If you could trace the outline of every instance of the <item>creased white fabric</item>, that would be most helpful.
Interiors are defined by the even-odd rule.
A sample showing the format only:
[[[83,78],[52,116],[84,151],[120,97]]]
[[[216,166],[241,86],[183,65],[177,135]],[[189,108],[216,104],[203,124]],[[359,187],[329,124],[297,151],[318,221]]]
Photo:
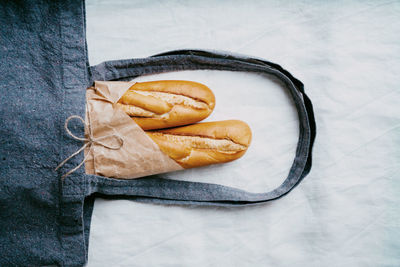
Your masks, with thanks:
[[[192,207],[144,204],[126,200],[96,200],[93,215],[89,247],[89,266],[400,266],[400,37],[400,2],[396,1],[132,1],[101,1],[89,0],[87,4],[87,32],[89,57],[91,66],[107,60],[142,57],[169,50],[188,48],[224,50],[261,57],[281,65],[304,82],[306,91],[314,103],[318,132],[313,154],[314,164],[311,172],[302,183],[283,199],[261,206],[241,208]],[[217,104],[214,113],[206,120],[241,119],[249,123],[253,131],[253,142],[248,152],[242,159],[227,165],[188,170],[168,175],[168,178],[219,183],[257,192],[268,191],[280,184],[286,176],[292,162],[298,135],[297,114],[287,94],[279,83],[253,74],[209,71],[187,71],[142,77],[138,81],[162,79],[182,79],[198,81],[207,85],[215,92]]]

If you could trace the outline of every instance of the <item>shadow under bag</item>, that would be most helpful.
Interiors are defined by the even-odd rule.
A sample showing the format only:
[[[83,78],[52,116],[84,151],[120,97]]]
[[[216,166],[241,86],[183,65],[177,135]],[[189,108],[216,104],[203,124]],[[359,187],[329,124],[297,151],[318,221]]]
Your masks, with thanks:
[[[307,175],[311,167],[311,153],[316,131],[311,101],[304,92],[302,83],[278,65],[258,59],[215,52],[192,50],[173,51],[147,58],[110,61],[91,67],[88,63],[85,32],[85,10],[83,1],[48,1],[2,1],[0,11],[0,58],[1,88],[0,140],[0,266],[82,266],[87,260],[87,253],[90,222],[95,196],[112,196],[132,199],[136,201],[176,204],[232,206],[254,205],[277,199],[289,192]],[[64,122],[71,115],[85,116],[85,90],[96,80],[129,80],[142,75],[183,70],[201,70],[205,69],[256,73],[266,78],[273,76],[281,80],[287,87],[298,111],[300,132],[295,158],[287,178],[277,189],[264,193],[251,193],[238,189],[215,184],[168,180],[159,175],[131,180],[120,180],[85,174],[84,168],[80,168],[62,180],[61,175],[78,165],[83,159],[83,152],[71,159],[58,171],[53,170],[61,161],[79,149],[83,143],[69,137],[64,128]],[[79,136],[84,136],[83,125],[71,123],[74,133]],[[265,179],[268,177],[254,177],[258,179]]]

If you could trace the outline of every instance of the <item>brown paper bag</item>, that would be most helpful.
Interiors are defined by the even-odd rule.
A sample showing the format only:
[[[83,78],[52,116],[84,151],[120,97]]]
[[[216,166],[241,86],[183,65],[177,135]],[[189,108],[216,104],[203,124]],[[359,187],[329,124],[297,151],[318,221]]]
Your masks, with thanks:
[[[117,138],[107,138],[101,141],[111,147],[116,146],[120,149],[111,149],[95,142],[89,147],[85,149],[85,169],[87,174],[92,174],[115,178],[127,179],[184,169],[180,165],[161,151],[156,143],[149,138],[143,130],[121,109],[115,104],[122,96],[135,82],[122,82],[96,81],[94,87],[88,88],[86,96],[87,104],[86,120],[88,128],[85,134],[88,135],[89,130],[94,138],[99,138],[113,135],[118,136],[123,140],[121,148]]]

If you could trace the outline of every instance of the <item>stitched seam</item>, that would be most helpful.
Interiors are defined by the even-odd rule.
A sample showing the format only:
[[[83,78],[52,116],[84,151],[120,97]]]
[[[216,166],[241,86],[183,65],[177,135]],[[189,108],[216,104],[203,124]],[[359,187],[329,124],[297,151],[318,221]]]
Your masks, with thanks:
[[[59,120],[59,125],[62,125],[62,117],[61,115],[65,105],[65,99],[66,93],[64,89],[65,88],[64,79],[64,63],[63,42],[60,42],[61,62],[60,69],[61,77],[61,85],[62,91],[61,108],[58,112]],[[62,218],[62,209],[63,197],[62,193],[63,183],[60,178],[60,174],[61,170],[57,170],[55,177],[58,181],[58,213],[57,220],[59,225],[63,225]],[[65,252],[63,248],[63,235],[61,227],[58,227],[57,235],[58,239],[60,245],[62,258],[60,260],[62,266],[66,265],[64,259],[65,257]],[[63,22],[60,18],[59,30],[60,40],[63,40]],[[62,129],[60,126],[59,135],[59,140],[60,144],[63,144],[64,139],[63,136]],[[61,158],[64,153],[64,146],[60,145],[59,162],[61,162]],[[58,4],[58,17],[61,17],[61,1]]]

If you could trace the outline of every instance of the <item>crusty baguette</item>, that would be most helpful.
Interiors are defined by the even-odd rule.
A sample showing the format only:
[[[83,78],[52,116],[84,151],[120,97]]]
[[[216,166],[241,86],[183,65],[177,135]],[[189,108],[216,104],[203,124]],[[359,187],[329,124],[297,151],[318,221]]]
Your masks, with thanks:
[[[166,81],[156,81],[139,83],[135,83],[121,98],[116,105],[120,107],[143,129],[146,130],[159,129],[180,126],[190,124],[201,121],[210,115],[214,108],[215,104],[215,97],[212,91],[206,86],[199,83],[187,81],[164,80]]]
[[[243,156],[251,142],[251,131],[249,127],[245,122],[237,120],[227,120],[223,121],[199,123],[187,126],[180,127],[162,130],[150,131],[146,131],[147,135],[160,147],[160,149],[184,168],[190,168],[232,161]]]

